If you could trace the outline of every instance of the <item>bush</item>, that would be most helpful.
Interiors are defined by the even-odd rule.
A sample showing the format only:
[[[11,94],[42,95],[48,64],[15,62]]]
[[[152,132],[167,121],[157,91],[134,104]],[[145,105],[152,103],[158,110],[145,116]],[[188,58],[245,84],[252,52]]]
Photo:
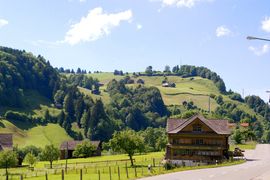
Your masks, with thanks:
[[[134,80],[133,79],[129,79],[127,82],[127,84],[134,84]]]
[[[171,161],[166,161],[163,165],[163,166],[166,170],[170,170],[175,168],[175,165],[170,162]]]
[[[144,84],[144,80],[140,79],[138,79],[137,82],[137,84]]]
[[[244,100],[241,96],[240,94],[236,93],[231,93],[233,94],[229,95],[229,98],[233,100],[239,101],[240,102],[244,102]]]

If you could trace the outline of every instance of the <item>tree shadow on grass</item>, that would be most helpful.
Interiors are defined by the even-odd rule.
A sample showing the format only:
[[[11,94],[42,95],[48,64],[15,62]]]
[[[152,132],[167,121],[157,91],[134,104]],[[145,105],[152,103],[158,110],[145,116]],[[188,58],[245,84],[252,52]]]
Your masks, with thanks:
[[[1,119],[0,122],[0,126],[1,128],[5,128],[6,127],[3,123]]]
[[[18,128],[22,130],[28,130],[32,128],[37,126],[37,124],[33,123],[20,121],[16,120],[7,120]]]

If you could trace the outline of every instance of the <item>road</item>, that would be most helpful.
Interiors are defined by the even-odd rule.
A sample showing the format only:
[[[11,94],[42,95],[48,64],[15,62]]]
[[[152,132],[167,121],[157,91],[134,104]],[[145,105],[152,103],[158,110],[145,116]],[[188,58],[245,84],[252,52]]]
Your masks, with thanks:
[[[266,144],[261,144],[256,146],[256,150],[246,150],[245,155],[247,162],[237,165],[224,167],[204,169],[186,171],[167,174],[156,176],[145,178],[142,179],[145,180],[200,180],[270,180],[270,145]]]

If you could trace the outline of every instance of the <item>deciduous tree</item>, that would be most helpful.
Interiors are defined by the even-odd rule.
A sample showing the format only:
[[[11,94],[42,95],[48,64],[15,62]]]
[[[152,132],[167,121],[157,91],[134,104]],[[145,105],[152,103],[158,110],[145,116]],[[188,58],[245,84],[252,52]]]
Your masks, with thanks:
[[[58,159],[60,154],[58,149],[52,145],[46,145],[42,152],[41,152],[40,156],[41,160],[48,161],[50,162],[50,168],[52,168],[52,165],[53,161],[57,160]]]
[[[113,138],[109,141],[109,144],[113,151],[127,153],[130,159],[131,164],[132,166],[134,165],[133,160],[133,156],[135,153],[136,152],[142,151],[143,139],[142,137],[138,135],[135,131],[131,130],[126,130],[122,131],[116,132],[113,134]]]

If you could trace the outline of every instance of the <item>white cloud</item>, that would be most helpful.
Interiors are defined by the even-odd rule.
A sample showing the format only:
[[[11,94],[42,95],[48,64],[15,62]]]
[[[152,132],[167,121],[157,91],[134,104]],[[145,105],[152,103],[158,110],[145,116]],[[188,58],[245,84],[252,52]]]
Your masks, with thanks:
[[[265,17],[265,19],[261,22],[261,26],[262,30],[267,31],[265,32],[270,32],[270,17]]]
[[[131,21],[132,16],[132,12],[131,10],[121,11],[123,12],[113,13],[109,14],[105,13],[101,7],[99,7],[89,11],[88,15],[86,17],[82,17],[79,23],[72,24],[68,32],[66,33],[64,42],[66,42],[72,45],[73,45],[77,44],[81,42],[85,42],[94,41],[102,37],[110,34],[112,29],[115,27],[119,26],[121,21]]]
[[[197,3],[202,2],[210,2],[214,0],[150,0],[153,1],[158,1],[162,2],[163,6],[169,6],[184,7],[191,8],[197,4]]]
[[[259,56],[263,55],[269,52],[270,50],[270,45],[268,44],[264,44],[263,46],[258,48],[259,47],[255,47],[251,46],[250,45],[249,50],[252,51],[255,55]]]
[[[8,21],[4,19],[0,19],[0,28],[6,25],[8,25]]]
[[[219,37],[227,36],[231,34],[232,33],[231,30],[224,26],[220,26],[216,28],[216,36]]]
[[[79,0],[79,2],[86,2],[86,0]]]
[[[143,26],[141,24],[137,24],[136,28],[138,29],[136,30],[141,30]]]

